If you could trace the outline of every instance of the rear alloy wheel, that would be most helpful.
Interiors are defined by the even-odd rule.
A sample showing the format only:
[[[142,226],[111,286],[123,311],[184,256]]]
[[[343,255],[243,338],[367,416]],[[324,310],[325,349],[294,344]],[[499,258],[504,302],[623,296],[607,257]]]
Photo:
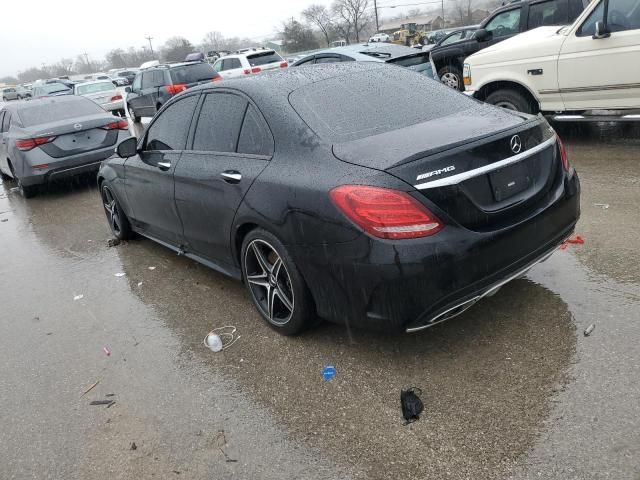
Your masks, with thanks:
[[[315,318],[308,290],[297,268],[285,248],[277,238],[265,230],[258,229],[249,233],[243,243],[241,256],[243,278],[254,304],[262,316],[273,329],[284,335],[296,335],[312,324]]]
[[[109,225],[114,236],[119,240],[125,240],[130,239],[133,235],[130,223],[126,215],[122,210],[118,202],[110,188],[107,185],[103,184],[101,190],[102,199],[105,212]]]
[[[464,90],[463,83],[462,73],[460,69],[455,66],[450,65],[442,68],[438,71],[438,76],[443,84],[452,88],[460,91]]]
[[[502,89],[494,92],[487,96],[487,103],[506,109],[532,114],[534,113],[534,107],[528,99],[518,91],[510,89]]]
[[[131,105],[127,105],[129,113],[129,115],[131,119],[134,123],[140,123],[141,118],[135,114],[135,112]]]

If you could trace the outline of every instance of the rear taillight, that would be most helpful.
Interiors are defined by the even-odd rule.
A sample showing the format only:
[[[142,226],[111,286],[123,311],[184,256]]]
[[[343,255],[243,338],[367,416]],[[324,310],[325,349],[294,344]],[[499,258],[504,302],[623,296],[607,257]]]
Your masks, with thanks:
[[[246,76],[247,75],[251,74],[251,70],[247,69],[244,69],[243,72]]]
[[[40,137],[25,139],[16,140],[16,146],[19,150],[23,151],[27,151],[31,150],[36,147],[49,143],[55,140],[56,136],[46,136],[44,137]]]
[[[430,236],[440,231],[445,226],[428,209],[415,199],[405,192],[371,186],[345,185],[331,189],[330,196],[334,204],[351,220],[366,232],[376,237],[388,239],[409,239]]]
[[[112,102],[114,101],[121,100],[123,99],[122,95],[116,95],[112,97],[111,97],[110,101]]]
[[[187,85],[185,84],[173,84],[165,87],[165,89],[169,94],[174,95],[179,93],[187,89]]]
[[[261,72],[261,68],[259,67],[254,67],[251,70],[251,72],[252,74],[256,74]]]
[[[558,146],[562,165],[565,171],[569,172],[570,168],[570,166],[568,156],[564,144],[560,138],[561,137],[557,137]]]
[[[100,128],[107,130],[117,130],[115,129],[124,130],[128,130],[129,125],[128,124],[127,120],[123,119],[118,121],[110,123]]]
[[[212,80],[212,82],[214,82],[221,81],[222,79],[222,77],[220,76],[216,76],[218,77],[214,77]]]
[[[280,63],[280,68],[287,68],[288,66],[288,62],[284,61],[285,62]]]

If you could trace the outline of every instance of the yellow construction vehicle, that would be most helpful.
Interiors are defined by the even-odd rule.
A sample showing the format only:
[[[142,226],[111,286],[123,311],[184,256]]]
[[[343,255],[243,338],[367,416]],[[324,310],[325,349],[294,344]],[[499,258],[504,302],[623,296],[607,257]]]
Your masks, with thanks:
[[[401,30],[394,32],[393,37],[393,43],[401,45],[410,46],[417,44],[423,45],[427,43],[426,40],[426,32],[418,31],[416,23],[401,24]]]

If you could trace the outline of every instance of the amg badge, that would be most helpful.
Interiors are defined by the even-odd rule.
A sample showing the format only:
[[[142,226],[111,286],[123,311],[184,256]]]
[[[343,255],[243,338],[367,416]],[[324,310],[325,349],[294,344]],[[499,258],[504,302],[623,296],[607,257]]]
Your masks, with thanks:
[[[440,174],[451,172],[455,170],[455,166],[451,165],[438,170],[433,171],[426,173],[418,175],[417,180],[421,180],[435,176],[442,175]]]

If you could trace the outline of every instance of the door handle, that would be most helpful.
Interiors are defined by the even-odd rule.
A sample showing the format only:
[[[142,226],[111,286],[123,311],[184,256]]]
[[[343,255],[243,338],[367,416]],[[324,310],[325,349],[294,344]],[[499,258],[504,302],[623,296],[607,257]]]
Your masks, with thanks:
[[[155,165],[157,165],[157,167],[164,171],[170,169],[171,165],[171,163],[169,162],[159,162]]]
[[[229,170],[221,173],[221,177],[223,178],[225,182],[232,184],[236,184],[238,183],[242,180],[242,176],[239,171]]]

